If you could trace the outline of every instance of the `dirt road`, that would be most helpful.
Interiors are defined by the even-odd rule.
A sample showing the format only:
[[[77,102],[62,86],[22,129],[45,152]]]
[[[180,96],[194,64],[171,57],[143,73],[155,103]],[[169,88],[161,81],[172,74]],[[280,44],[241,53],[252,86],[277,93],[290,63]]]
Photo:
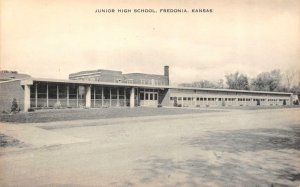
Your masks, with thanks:
[[[237,110],[224,112],[185,115],[154,117],[111,119],[104,120],[61,122],[20,125],[26,131],[26,135],[17,135],[23,131],[12,124],[1,125],[2,133],[21,139],[22,145],[27,145],[2,148],[0,159],[0,176],[1,186],[273,186],[300,186],[300,109],[276,109],[276,110],[244,111]],[[39,141],[38,136],[43,140],[43,146]],[[46,128],[50,125],[56,128]]]

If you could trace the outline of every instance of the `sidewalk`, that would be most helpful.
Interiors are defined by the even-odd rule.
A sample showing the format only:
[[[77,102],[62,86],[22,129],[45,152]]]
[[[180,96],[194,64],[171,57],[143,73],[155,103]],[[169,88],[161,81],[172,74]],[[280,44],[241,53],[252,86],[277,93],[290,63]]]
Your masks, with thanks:
[[[32,126],[33,125],[23,124],[7,124],[0,123],[0,133],[18,140],[26,145],[21,148],[17,147],[11,147],[9,146],[3,149],[1,149],[0,153],[8,152],[23,149],[28,149],[46,147],[51,146],[68,144],[84,142],[88,141],[88,140],[65,135],[60,133],[47,130]]]

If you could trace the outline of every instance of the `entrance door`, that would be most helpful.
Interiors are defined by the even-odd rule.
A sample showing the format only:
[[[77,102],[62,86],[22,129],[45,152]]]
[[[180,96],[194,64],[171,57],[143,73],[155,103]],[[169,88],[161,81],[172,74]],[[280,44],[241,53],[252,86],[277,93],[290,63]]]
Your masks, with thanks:
[[[158,92],[156,91],[141,91],[140,94],[140,102],[141,106],[150,106],[157,107],[158,103]]]

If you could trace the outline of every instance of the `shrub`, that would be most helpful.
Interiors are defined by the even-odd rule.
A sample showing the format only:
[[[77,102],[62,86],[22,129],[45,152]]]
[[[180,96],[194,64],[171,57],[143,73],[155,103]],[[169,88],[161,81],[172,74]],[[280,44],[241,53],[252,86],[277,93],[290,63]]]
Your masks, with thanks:
[[[54,109],[58,109],[61,108],[61,104],[60,101],[57,101],[54,105]]]
[[[226,106],[226,104],[224,100],[222,100],[222,106]]]
[[[16,114],[18,112],[19,112],[18,104],[16,98],[13,98],[11,109],[11,113]]]
[[[3,109],[2,114],[8,114],[8,112],[4,110]]]
[[[36,111],[32,108],[29,108],[28,111],[29,112],[33,112]]]
[[[157,106],[158,108],[162,107],[162,104],[158,104]]]

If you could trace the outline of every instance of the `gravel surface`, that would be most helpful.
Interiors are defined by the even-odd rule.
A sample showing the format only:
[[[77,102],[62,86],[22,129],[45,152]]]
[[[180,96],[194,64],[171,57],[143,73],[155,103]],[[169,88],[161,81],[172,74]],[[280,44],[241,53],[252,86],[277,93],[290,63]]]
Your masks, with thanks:
[[[142,120],[133,120],[133,118],[125,118],[115,119],[111,125],[103,125],[103,121],[97,120],[60,121],[48,123],[57,127],[46,130],[37,126],[46,127],[47,123],[35,124],[38,126],[27,125],[41,130],[32,130],[45,140],[48,136],[62,138],[59,136],[70,137],[65,144],[46,145],[34,147],[36,139],[24,138],[25,142],[33,147],[20,148],[17,150],[4,152],[0,157],[0,186],[269,186],[300,186],[300,109],[278,109],[276,110],[235,110],[227,112],[207,113],[201,113],[190,115],[179,115],[175,118],[162,116],[153,120],[149,117]],[[83,139],[83,142],[76,142],[77,139]],[[69,124],[71,128],[64,128]],[[3,124],[6,126],[14,124]],[[111,120],[107,119],[106,124]],[[25,124],[22,128],[26,128]]]

